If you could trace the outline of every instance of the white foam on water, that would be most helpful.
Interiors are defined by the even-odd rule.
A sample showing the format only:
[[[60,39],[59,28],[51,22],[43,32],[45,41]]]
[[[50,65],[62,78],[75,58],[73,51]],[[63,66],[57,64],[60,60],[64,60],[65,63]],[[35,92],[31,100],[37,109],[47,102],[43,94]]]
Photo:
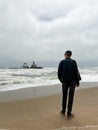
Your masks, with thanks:
[[[81,128],[81,130],[85,128],[86,129],[91,128],[89,129],[94,128],[98,128],[98,125],[88,125],[86,126],[74,127],[65,127],[54,129],[52,130],[80,130]]]
[[[52,85],[59,84],[60,82],[57,77],[57,68],[44,68],[42,69],[0,69],[0,91],[5,91],[18,89],[30,87],[36,87],[41,86]],[[81,76],[82,78],[82,82],[98,82],[98,67],[93,67],[91,68],[83,68],[79,69],[80,71]]]

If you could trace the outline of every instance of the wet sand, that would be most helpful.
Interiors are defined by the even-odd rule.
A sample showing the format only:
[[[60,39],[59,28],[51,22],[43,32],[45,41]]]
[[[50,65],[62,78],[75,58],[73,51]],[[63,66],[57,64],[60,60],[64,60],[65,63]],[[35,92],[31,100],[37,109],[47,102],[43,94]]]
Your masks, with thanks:
[[[0,129],[11,130],[41,130],[39,129],[46,130],[98,130],[98,87],[91,87],[93,88],[82,89],[78,89],[75,94],[73,110],[74,115],[75,113],[75,118],[74,118],[70,120],[66,119],[66,117],[62,117],[59,113],[59,112],[61,109],[61,101],[62,95],[58,93],[59,94],[56,93],[52,95],[48,95],[43,97],[40,97],[32,99],[27,99],[15,101],[8,101],[0,103]],[[28,95],[24,95],[25,98]]]

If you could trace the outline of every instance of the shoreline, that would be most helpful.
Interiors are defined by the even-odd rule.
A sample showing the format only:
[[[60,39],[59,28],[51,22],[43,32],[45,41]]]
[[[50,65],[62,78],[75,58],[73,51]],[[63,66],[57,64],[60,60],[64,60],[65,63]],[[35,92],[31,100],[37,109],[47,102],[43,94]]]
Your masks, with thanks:
[[[93,85],[91,88],[83,89],[76,89],[79,91],[76,91],[74,101],[73,107],[73,111],[71,111],[75,114],[75,118],[74,118],[70,120],[66,119],[66,117],[62,117],[59,113],[61,109],[61,100],[62,96],[61,94],[57,94],[44,97],[40,97],[35,99],[27,99],[16,101],[8,102],[4,102],[0,103],[0,129],[11,130],[41,130],[39,129],[46,130],[73,130],[77,129],[86,130],[98,130],[98,111],[97,113],[98,107],[98,101],[95,99],[98,99],[98,85],[97,87],[93,87]]]
[[[4,102],[13,101],[20,100],[33,99],[43,97],[52,96],[50,95],[60,94],[62,91],[61,84],[56,84],[58,85],[49,85],[45,86],[33,87],[23,88],[14,90],[4,91],[0,91],[0,102]],[[98,86],[98,82],[81,82],[79,87],[77,88],[76,89],[76,90],[89,88],[96,87]]]

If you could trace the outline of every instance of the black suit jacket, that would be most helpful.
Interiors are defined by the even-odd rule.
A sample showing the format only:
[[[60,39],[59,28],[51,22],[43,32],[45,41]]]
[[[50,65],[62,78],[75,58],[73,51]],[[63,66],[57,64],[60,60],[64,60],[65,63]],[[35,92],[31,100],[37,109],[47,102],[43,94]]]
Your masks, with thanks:
[[[78,85],[79,85],[79,80],[80,82],[81,78],[77,65],[76,61],[70,58],[68,58],[63,60],[59,63],[58,70],[58,76],[59,80],[63,83],[64,82],[69,84],[74,82],[75,83]]]

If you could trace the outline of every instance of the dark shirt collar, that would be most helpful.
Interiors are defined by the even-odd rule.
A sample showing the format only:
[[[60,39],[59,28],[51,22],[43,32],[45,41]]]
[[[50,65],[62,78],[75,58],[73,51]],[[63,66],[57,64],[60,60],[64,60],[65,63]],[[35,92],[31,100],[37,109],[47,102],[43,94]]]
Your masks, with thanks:
[[[68,58],[64,58],[67,59],[72,59],[70,57],[66,57]]]

